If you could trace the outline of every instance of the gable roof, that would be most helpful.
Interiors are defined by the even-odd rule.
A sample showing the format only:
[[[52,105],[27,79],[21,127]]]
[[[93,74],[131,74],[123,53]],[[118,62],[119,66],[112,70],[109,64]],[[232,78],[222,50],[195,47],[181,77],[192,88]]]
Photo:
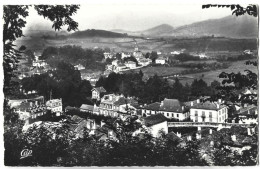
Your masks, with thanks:
[[[164,102],[163,100],[160,106],[160,111],[176,112],[182,113],[188,110],[187,109],[185,106],[185,104],[184,104],[177,99],[164,99]]]
[[[102,87],[96,87],[98,88],[93,88],[91,91],[95,90],[99,92],[100,93],[105,93],[107,91]]]
[[[93,111],[94,107],[93,105],[82,104],[80,108],[80,109]]]
[[[152,103],[148,105],[144,106],[144,109],[156,111],[159,111],[160,107],[160,103],[158,102],[154,102],[156,103]]]
[[[115,103],[114,101],[114,105],[118,105],[119,107],[119,105],[130,104],[135,104],[138,102],[133,99],[126,98],[122,97],[120,97]]]
[[[191,108],[198,109],[212,110],[216,110],[216,111],[221,109],[227,106],[221,104],[221,103],[212,102],[208,101],[207,101],[205,102],[204,102],[197,104],[193,106],[191,106]],[[219,108],[218,106],[219,104]]]
[[[160,114],[154,114],[156,115],[152,115],[144,118],[144,124],[149,127],[150,126],[151,126],[161,123],[165,121],[167,121],[167,119],[164,115]]]

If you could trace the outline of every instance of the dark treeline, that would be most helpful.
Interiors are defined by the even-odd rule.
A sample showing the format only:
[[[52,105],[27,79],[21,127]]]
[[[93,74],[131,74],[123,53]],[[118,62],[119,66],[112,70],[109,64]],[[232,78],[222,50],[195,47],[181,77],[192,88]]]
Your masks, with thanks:
[[[210,96],[217,92],[216,91],[215,87],[220,85],[220,83],[216,81],[213,82],[208,86],[206,82],[201,79],[199,80],[195,79],[191,85],[187,84],[183,85],[176,77],[174,84],[170,85],[167,79],[160,78],[156,75],[149,78],[146,82],[142,80],[143,76],[142,70],[138,73],[125,74],[121,74],[111,73],[107,78],[103,77],[100,77],[96,84],[97,87],[102,86],[110,93],[117,93],[122,94],[126,96],[135,96],[140,103],[150,103],[163,100],[165,98],[171,98],[178,99],[181,101],[187,101],[196,98],[200,96]]]
[[[53,98],[62,98],[64,106],[70,105],[71,106],[79,106],[83,103],[91,102],[87,98],[91,96],[91,91],[92,87],[89,81],[81,80],[81,76],[79,71],[75,70],[73,66],[65,62],[61,62],[57,65],[57,69],[44,74],[39,75],[35,75],[31,77],[25,78],[21,82],[23,90],[28,91],[36,90],[39,95],[43,95],[46,99]]]
[[[101,62],[104,58],[103,52],[105,52],[101,49],[93,49],[95,50],[89,49],[83,49],[83,48],[79,46],[75,46],[65,45],[67,46],[57,47],[49,47],[44,50],[40,59],[45,59],[51,66],[56,67],[58,62],[61,61],[61,60],[71,64],[81,64],[87,68],[85,69],[91,69],[104,70],[105,66],[105,63],[101,63]]]

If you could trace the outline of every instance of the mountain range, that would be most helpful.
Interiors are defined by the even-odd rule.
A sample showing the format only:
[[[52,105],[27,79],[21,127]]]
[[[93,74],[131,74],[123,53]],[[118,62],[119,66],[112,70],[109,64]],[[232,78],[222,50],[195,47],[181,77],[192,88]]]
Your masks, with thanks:
[[[172,26],[167,24],[163,24],[146,30],[138,31],[131,31],[119,29],[110,30],[110,31],[106,30],[102,30],[90,29],[82,31],[77,31],[73,33],[67,33],[66,31],[56,32],[54,30],[50,30],[40,29],[40,25],[36,25],[24,34],[26,35],[32,34],[35,35],[47,35],[51,36],[58,35],[64,35],[68,37],[76,38],[95,37],[106,37],[111,38],[131,36],[154,37],[193,37],[210,36],[215,35],[213,36],[218,37],[225,36],[223,37],[242,38],[254,38],[258,37],[258,18],[246,15],[240,16],[235,16],[231,15],[223,18],[217,19],[212,19],[177,27]]]
[[[165,24],[160,25],[146,30],[133,32],[129,31],[121,30],[113,30],[113,31],[122,33],[126,33],[130,35],[141,36],[163,37],[170,36],[182,36],[186,37],[195,36],[195,37],[202,36],[222,36],[236,38],[249,38],[258,37],[258,18],[246,15],[241,16],[237,17],[232,15],[233,16],[228,16],[223,18],[206,20],[207,21],[196,22],[191,24],[178,27],[172,27],[171,25]]]

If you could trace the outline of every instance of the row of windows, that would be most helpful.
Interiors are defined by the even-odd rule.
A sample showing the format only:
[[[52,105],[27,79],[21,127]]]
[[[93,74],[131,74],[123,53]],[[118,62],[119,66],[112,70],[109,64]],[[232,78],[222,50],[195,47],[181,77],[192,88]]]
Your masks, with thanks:
[[[151,110],[144,110],[146,114],[151,115],[152,111]],[[164,112],[161,112],[161,114],[163,114],[168,117],[170,117],[170,113],[166,113],[166,115],[165,114]],[[179,114],[176,114],[176,113],[171,113],[173,118],[174,117],[174,114],[176,114],[176,117],[179,118]],[[155,114],[159,113],[157,111],[154,111]],[[160,113],[160,112],[159,112]]]
[[[206,117],[205,111],[202,111],[202,116]],[[208,116],[211,118],[212,118],[212,112],[209,112]],[[198,116],[198,111],[195,111],[195,116]]]

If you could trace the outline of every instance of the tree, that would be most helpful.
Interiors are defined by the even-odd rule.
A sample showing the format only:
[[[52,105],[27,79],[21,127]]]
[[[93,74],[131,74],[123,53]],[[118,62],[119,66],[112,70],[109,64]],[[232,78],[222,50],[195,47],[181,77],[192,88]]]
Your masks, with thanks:
[[[17,65],[18,61],[17,57],[19,57],[21,53],[23,48],[15,49],[14,41],[18,38],[23,36],[22,28],[24,28],[26,24],[25,18],[28,16],[29,5],[4,5],[4,9],[3,16],[4,20],[3,31],[3,36],[4,54],[3,58],[4,76],[4,93],[7,93],[11,88],[10,86],[12,77],[14,77],[13,71],[17,69]],[[79,5],[34,5],[34,9],[38,12],[38,14],[48,19],[53,22],[52,28],[56,30],[60,30],[63,26],[68,25],[67,30],[69,31],[77,29],[78,25],[71,17],[72,15],[76,13],[79,8]]]
[[[232,16],[234,13],[236,16],[240,16],[246,14],[251,15],[255,17],[259,16],[258,15],[257,6],[255,5],[249,5],[246,7],[242,7],[242,6],[237,4],[227,5],[217,5],[209,4],[207,5],[202,5],[202,9],[213,7],[218,7],[218,8],[222,7],[223,9],[223,7],[230,8],[232,12]]]
[[[252,104],[257,105],[258,100],[257,95],[257,94],[253,92],[251,93],[244,93],[241,91],[247,90],[251,90],[253,91],[258,90],[258,81],[257,79],[258,75],[250,70],[245,70],[245,73],[243,74],[239,72],[237,73],[230,73],[222,72],[218,77],[223,79],[221,84],[223,84],[221,86],[217,87],[218,91],[218,94],[212,97],[211,100],[215,100],[219,98],[221,98],[227,101],[232,104],[228,104],[229,106],[236,105]],[[203,5],[202,8],[219,7],[223,7],[230,8],[232,12],[232,14],[234,14],[238,17],[242,15],[247,14],[251,16],[256,17],[258,16],[257,6],[255,5],[248,5],[247,7],[243,7],[239,5],[215,5],[210,4],[206,5]],[[247,61],[245,64],[254,66],[258,66],[257,61]]]

